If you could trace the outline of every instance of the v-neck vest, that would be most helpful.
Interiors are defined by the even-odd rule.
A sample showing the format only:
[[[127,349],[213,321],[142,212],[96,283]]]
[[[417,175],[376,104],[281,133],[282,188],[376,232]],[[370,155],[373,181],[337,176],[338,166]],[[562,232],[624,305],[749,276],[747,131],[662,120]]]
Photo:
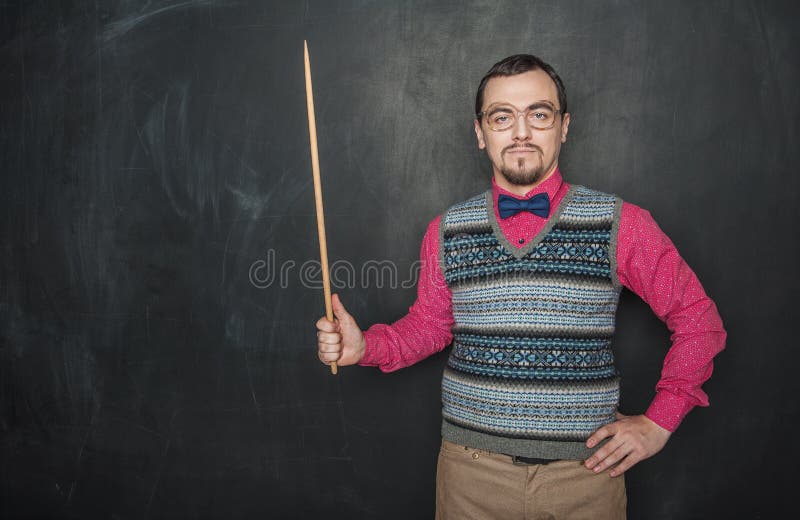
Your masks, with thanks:
[[[621,287],[616,277],[616,238],[622,201],[616,196],[573,185],[541,232],[524,248],[513,247],[504,236],[496,220],[491,190],[455,205],[444,214],[440,226],[440,260],[444,278],[452,294],[454,320],[452,349],[442,381],[443,436],[454,443],[513,455],[558,459],[577,459],[589,456],[584,441],[598,428],[614,420],[619,397],[619,379],[612,350],[616,311]]]

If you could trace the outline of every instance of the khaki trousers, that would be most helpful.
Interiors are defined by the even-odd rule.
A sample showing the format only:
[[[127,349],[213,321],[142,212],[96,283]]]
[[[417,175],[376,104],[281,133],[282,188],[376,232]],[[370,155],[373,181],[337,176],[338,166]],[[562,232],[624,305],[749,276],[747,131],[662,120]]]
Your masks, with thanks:
[[[626,497],[624,476],[610,477],[607,470],[598,475],[585,468],[579,460],[563,460],[540,465],[515,465],[509,456],[466,447],[443,440],[438,459],[436,487],[436,520],[443,520],[607,520],[624,520],[626,516]]]

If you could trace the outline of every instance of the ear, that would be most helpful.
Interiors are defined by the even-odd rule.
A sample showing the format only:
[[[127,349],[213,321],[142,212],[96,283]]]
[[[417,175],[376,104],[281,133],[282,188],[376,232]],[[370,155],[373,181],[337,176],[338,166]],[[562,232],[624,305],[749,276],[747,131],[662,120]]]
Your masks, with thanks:
[[[485,143],[483,131],[481,127],[480,120],[476,119],[474,121],[474,128],[478,143],[479,149],[485,149],[486,145]]]
[[[570,121],[570,113],[566,113],[562,116],[561,139],[561,143],[565,143],[567,139],[568,130]]]

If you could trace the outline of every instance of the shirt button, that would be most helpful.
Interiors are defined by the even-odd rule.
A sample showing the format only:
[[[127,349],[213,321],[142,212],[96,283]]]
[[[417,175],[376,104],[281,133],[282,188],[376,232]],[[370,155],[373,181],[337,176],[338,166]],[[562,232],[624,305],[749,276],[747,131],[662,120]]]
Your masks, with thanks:
[[[519,241],[520,244],[523,244],[525,240],[523,239],[525,238],[520,238]]]

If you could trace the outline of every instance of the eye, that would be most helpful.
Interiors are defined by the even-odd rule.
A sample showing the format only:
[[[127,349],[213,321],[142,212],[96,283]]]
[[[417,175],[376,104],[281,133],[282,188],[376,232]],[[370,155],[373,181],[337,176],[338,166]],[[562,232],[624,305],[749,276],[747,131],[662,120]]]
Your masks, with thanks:
[[[495,123],[499,124],[503,124],[508,123],[511,119],[510,115],[504,114],[497,114],[492,117],[492,121]]]
[[[545,121],[551,118],[552,116],[550,112],[548,111],[534,111],[536,112],[531,112],[529,117],[538,121]]]

